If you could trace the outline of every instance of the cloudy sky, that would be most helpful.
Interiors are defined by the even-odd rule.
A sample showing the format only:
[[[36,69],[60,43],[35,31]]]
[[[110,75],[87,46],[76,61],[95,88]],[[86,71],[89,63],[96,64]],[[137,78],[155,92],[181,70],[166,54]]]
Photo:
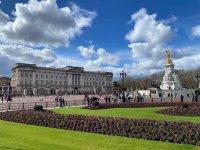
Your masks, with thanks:
[[[112,71],[117,79],[120,73],[123,69],[129,76],[136,77],[142,77],[163,70],[165,63],[165,50],[170,49],[172,53],[172,58],[176,69],[192,69],[200,67],[200,0],[170,0],[172,1],[157,0],[155,4],[153,0],[144,1],[134,0],[119,1],[113,0],[74,0],[74,1],[60,0],[0,0],[0,76],[10,76],[12,66],[16,63],[34,63],[38,65],[52,67],[63,67],[69,65],[85,67],[86,70]]]

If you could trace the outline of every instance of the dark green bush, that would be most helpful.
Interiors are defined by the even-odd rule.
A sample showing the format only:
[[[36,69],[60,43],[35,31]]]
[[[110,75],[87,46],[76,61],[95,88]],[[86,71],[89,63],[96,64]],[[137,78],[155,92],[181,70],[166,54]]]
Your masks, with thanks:
[[[187,103],[183,103],[182,106],[184,108],[188,108],[189,106],[189,104]]]
[[[97,102],[96,100],[94,103],[93,101],[93,106],[98,106],[99,104],[98,100]]]
[[[41,105],[35,105],[34,108],[34,110],[43,110],[43,106]]]

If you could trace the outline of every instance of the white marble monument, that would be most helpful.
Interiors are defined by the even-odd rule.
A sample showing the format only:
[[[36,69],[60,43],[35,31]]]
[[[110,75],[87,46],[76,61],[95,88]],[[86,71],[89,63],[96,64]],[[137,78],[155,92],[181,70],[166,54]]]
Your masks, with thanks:
[[[170,54],[170,51],[166,50],[167,61],[165,67],[165,74],[163,78],[162,84],[160,85],[160,89],[163,90],[181,90],[182,88],[182,87],[179,80],[178,76],[175,74],[174,65],[172,62]]]

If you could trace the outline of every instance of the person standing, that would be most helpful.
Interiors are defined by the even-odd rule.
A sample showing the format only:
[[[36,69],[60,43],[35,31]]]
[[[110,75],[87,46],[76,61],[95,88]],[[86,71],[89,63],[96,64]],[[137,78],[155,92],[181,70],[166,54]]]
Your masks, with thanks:
[[[196,101],[195,100],[195,96],[193,94],[192,96],[192,102]]]
[[[60,97],[59,100],[60,104],[60,108],[62,108],[63,104],[62,103],[62,97]]]
[[[180,96],[181,100],[182,103],[184,99],[184,98],[185,97],[181,94]]]
[[[62,100],[63,107],[65,107],[65,101],[63,97]]]
[[[4,97],[3,96],[1,98],[3,104],[3,102]]]

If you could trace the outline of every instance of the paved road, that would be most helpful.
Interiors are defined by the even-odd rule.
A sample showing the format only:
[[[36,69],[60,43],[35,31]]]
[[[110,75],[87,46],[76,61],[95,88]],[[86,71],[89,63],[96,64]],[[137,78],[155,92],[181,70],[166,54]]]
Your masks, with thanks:
[[[27,96],[29,97],[13,97],[12,102],[9,102],[5,101],[2,103],[0,103],[0,111],[7,110],[12,109],[10,110],[25,109],[32,109],[36,104],[38,105],[42,105],[45,107],[43,108],[50,107],[58,107],[61,105],[55,101],[56,96],[37,96],[31,97]],[[65,96],[61,96],[67,101],[67,105],[70,106],[83,105],[84,95],[73,95],[69,96],[67,95],[63,95]],[[180,98],[174,98],[168,97],[170,98],[163,98],[162,101],[161,100],[161,99],[155,96],[153,98],[153,102],[175,102],[180,102]],[[98,96],[100,99],[100,103],[105,103],[104,97],[105,99],[106,95],[101,95],[103,96]],[[152,102],[152,97],[151,99],[148,95],[144,98],[144,102]],[[185,97],[184,100],[186,102],[191,102],[192,100],[191,98]],[[113,103],[115,99],[111,99],[111,103]],[[117,102],[119,103],[121,102],[118,98]],[[89,97],[93,96],[94,95],[90,95]]]

